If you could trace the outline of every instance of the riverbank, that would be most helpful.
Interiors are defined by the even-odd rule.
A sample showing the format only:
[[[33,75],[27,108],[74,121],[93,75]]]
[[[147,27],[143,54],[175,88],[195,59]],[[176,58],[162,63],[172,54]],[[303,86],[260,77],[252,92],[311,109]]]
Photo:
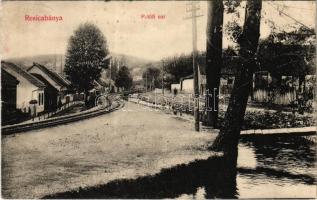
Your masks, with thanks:
[[[276,110],[270,110],[263,108],[255,107],[251,105],[247,105],[246,111],[243,124],[240,130],[261,129],[267,129],[290,128],[295,128],[316,126],[316,116],[312,113],[306,113],[302,114],[289,112],[290,111]],[[190,95],[180,94],[175,97],[170,94],[163,96],[160,94],[156,94],[152,92],[141,94],[138,98],[134,97],[130,98],[135,102],[145,102],[144,105],[149,106],[155,107],[160,109],[180,114],[184,115],[188,115],[188,118],[193,115],[193,100]],[[221,127],[227,107],[227,105],[221,103],[219,106],[219,112],[218,116],[219,120],[219,126]],[[205,120],[204,119],[204,99],[200,99],[200,111],[201,121]]]
[[[283,136],[289,137],[296,136],[302,136],[313,143],[316,143],[316,126],[311,126],[291,128],[270,128],[270,126],[267,127],[263,126],[254,126],[257,128],[257,127],[261,127],[263,128],[254,129],[247,129],[249,130],[242,129],[240,135],[241,138],[245,138],[250,137],[248,138],[263,136],[267,137],[268,136],[274,136],[278,137]],[[188,121],[194,124],[194,118],[192,115],[188,114],[181,114],[181,112],[174,112],[174,110],[168,106],[163,106],[158,104],[154,104],[134,98],[129,98],[128,100],[141,106],[144,106],[153,111],[155,111],[159,110],[167,114],[173,115],[178,118],[184,120]],[[219,134],[219,129],[214,129],[210,127],[201,125],[201,131],[207,131]],[[258,122],[257,121],[254,123],[259,123],[262,121]]]

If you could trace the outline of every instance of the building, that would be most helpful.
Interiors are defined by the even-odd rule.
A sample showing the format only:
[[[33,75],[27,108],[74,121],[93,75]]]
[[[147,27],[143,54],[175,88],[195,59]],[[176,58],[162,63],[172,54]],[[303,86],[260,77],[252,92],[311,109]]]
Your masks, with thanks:
[[[180,84],[171,84],[171,89],[172,93],[175,89],[178,91],[180,91]]]
[[[105,86],[105,89],[109,92],[114,92],[114,93],[118,92],[118,89],[115,84],[114,77],[111,77],[111,71],[110,73],[111,67],[111,66],[107,69],[103,69],[101,73],[101,77],[97,80],[100,84]]]
[[[17,86],[19,83],[19,81],[13,76],[7,72],[3,69],[2,68],[1,75],[1,86],[2,90],[1,91],[1,105],[2,117],[2,122],[4,122],[3,120],[8,121],[11,115],[16,112],[17,106],[16,107],[17,99]]]
[[[21,111],[25,113],[29,113],[33,116],[38,114],[39,113],[44,111],[44,105],[45,103],[44,98],[44,94],[45,84],[41,81],[26,71],[22,69],[16,65],[12,63],[2,61],[1,64],[1,68],[12,76],[16,78],[19,83],[17,84],[16,93],[16,108],[21,110]],[[1,89],[4,90],[4,88]]]
[[[57,89],[52,85],[42,76],[38,74],[34,74],[32,73],[33,77],[34,76],[44,83],[46,86],[44,90],[44,99],[45,103],[44,106],[44,110],[47,112],[55,111],[57,109],[58,105],[58,95],[59,93]]]
[[[67,80],[55,72],[54,72],[50,70],[44,66],[37,63],[33,63],[33,64],[28,70],[28,72],[34,75],[36,74],[40,75],[42,80],[44,79],[46,80],[45,82],[49,83],[49,88],[52,89],[51,86],[52,86],[57,90],[58,94],[55,98],[55,96],[53,90],[51,90],[50,94],[54,95],[52,96],[47,95],[47,98],[53,98],[55,99],[51,99],[52,106],[56,106],[52,104],[56,102],[56,103],[58,107],[65,103],[66,103],[66,95],[68,94],[71,83]]]
[[[221,70],[220,84],[219,89],[220,95],[224,96],[228,96],[231,92],[235,78],[234,74],[235,74],[234,68],[235,69],[236,62],[227,62]],[[201,95],[205,95],[206,91],[206,86],[207,82],[206,77],[206,59],[205,54],[198,59],[198,72],[199,94]],[[184,93],[194,93],[193,84],[193,75],[191,75],[181,78],[180,83],[180,90]]]
[[[205,66],[203,63],[199,63],[201,64],[198,64],[198,77],[199,89],[199,93],[200,95],[204,95],[205,94],[206,84],[206,75]],[[194,86],[193,81],[194,83],[193,76],[194,75],[191,75],[181,78],[180,83],[180,90],[184,93],[194,93]]]

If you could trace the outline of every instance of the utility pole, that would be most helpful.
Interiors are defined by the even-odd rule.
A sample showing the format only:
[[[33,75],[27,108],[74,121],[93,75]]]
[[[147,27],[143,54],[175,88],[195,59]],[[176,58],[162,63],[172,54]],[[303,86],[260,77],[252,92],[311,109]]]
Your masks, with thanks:
[[[63,55],[61,55],[61,74],[63,77]]]
[[[164,97],[164,74],[165,76],[164,69],[164,60],[162,60],[162,94]]]
[[[200,10],[199,2],[197,1],[191,1],[191,2],[187,4],[186,12],[192,13],[189,15],[191,16],[184,18],[187,19],[191,19],[192,21],[192,34],[193,62],[193,75],[194,81],[193,79],[194,89],[194,109],[195,127],[195,131],[199,131],[200,127],[199,126],[199,93],[198,78],[198,74],[197,55],[197,18],[203,16],[203,15],[197,13],[198,10]]]
[[[148,85],[147,82],[147,71],[146,73],[146,94],[147,92]]]
[[[57,72],[57,68],[56,63],[57,62],[56,59],[56,54],[55,52],[54,59],[54,72]]]
[[[109,79],[113,78],[112,77],[111,75],[112,71],[112,58],[110,58],[109,63]]]

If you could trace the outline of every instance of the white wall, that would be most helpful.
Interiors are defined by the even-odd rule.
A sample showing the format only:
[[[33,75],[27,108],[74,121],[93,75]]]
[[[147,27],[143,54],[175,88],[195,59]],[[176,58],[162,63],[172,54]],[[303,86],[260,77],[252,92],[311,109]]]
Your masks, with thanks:
[[[180,90],[180,84],[171,84],[171,91],[172,91],[176,88],[178,90]]]
[[[38,93],[42,93],[44,97],[44,89],[40,89],[36,86],[32,84],[26,79],[18,73],[16,71],[9,69],[7,69],[8,72],[15,77],[16,77],[19,82],[19,84],[17,86],[17,101],[16,99],[17,109],[22,109],[22,112],[28,112],[29,110],[30,105],[29,102],[33,99],[37,99],[35,100],[39,101],[38,97]],[[44,111],[44,107],[45,101],[43,105],[39,105],[39,102],[36,105],[36,113]],[[33,97],[32,95],[33,92]]]
[[[193,79],[185,79],[184,81],[183,79],[182,91],[186,93],[192,93],[194,92],[193,85]]]
[[[29,102],[33,99],[37,100],[38,102],[36,105],[36,113],[44,111],[44,107],[45,101],[43,105],[38,105],[40,104],[39,99],[39,94],[40,92],[43,96],[44,94],[44,89],[40,89],[32,84],[28,81],[25,79],[20,77],[20,78],[17,79],[21,82],[17,85],[17,108],[22,110],[24,112],[28,112],[30,106]]]

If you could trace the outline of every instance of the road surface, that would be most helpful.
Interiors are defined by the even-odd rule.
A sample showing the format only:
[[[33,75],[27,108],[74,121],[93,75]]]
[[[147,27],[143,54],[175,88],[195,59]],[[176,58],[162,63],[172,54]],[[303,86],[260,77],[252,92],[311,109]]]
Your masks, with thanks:
[[[183,163],[188,163],[196,159],[206,159],[214,153],[207,151],[207,147],[217,135],[205,132],[198,133],[194,132],[192,124],[187,121],[178,118],[172,115],[167,115],[159,111],[155,111],[127,101],[126,106],[122,109],[112,113],[89,119],[60,126],[37,130],[5,137],[2,140],[2,198],[39,198],[46,195],[78,188],[97,185],[117,179],[138,177],[157,173],[163,168],[168,168]]]

